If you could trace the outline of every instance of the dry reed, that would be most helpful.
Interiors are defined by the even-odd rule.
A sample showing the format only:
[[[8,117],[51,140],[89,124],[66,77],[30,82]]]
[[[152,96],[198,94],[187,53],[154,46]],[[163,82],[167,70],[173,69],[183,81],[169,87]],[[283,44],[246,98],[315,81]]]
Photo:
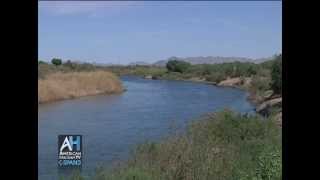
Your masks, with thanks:
[[[61,73],[61,72],[48,75],[45,79],[38,79],[38,103],[42,103],[54,101],[59,100],[68,99],[85,96],[101,94],[118,93],[122,92],[123,90],[122,84],[118,77],[111,73],[106,71],[96,71],[92,72],[83,72]]]

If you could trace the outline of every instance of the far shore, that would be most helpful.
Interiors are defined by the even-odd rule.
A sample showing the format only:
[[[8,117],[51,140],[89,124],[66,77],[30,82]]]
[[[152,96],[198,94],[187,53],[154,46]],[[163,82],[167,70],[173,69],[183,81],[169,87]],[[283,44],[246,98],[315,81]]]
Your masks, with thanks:
[[[182,81],[207,84],[213,85],[219,87],[226,87],[239,89],[248,92],[247,100],[255,106],[255,109],[258,114],[265,116],[266,114],[265,112],[270,115],[271,111],[271,109],[277,107],[281,106],[282,100],[282,99],[281,95],[276,95],[271,91],[270,90],[269,95],[262,96],[257,94],[250,90],[249,86],[251,86],[252,79],[251,78],[247,78],[241,79],[241,77],[239,77],[229,78],[218,83],[217,83],[203,79],[198,78],[182,79],[173,79],[159,78],[155,79],[149,76],[149,78],[145,78],[148,76],[142,76],[142,78],[153,80],[165,80]],[[280,112],[277,112],[277,116],[275,117],[279,117],[277,120],[280,126],[282,126],[282,112],[280,109]],[[272,101],[276,100],[275,103]]]
[[[256,105],[258,104],[258,100],[256,96],[254,96],[254,94],[245,87],[242,85],[237,85],[238,82],[239,84],[240,77],[232,78],[230,79],[234,79],[236,80],[235,83],[233,83],[225,84],[226,81],[230,81],[227,79],[228,80],[224,80],[218,83],[210,81],[208,81],[204,79],[195,78],[185,79],[164,79],[166,78],[156,79],[148,78],[141,76],[137,75],[135,76],[141,77],[145,79],[156,80],[162,80],[179,81],[183,81],[188,82],[199,83],[213,85],[219,87],[223,87],[234,88],[247,91],[249,93],[248,100],[252,103]]]

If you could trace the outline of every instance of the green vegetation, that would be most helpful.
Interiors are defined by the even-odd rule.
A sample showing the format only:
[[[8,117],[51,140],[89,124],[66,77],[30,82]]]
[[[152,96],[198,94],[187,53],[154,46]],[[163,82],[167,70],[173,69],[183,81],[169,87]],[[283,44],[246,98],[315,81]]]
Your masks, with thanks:
[[[57,58],[53,58],[51,61],[52,64],[58,66],[62,64],[62,60]]]
[[[178,72],[183,73],[187,71],[191,66],[191,64],[187,62],[181,61],[171,58],[168,62],[167,61],[166,67],[169,72]]]
[[[250,77],[255,76],[270,77],[270,74],[274,60],[272,60],[258,64],[247,62],[235,62],[215,64],[203,64],[191,65],[188,63],[178,60],[169,60],[166,67],[144,66],[118,66],[108,67],[113,71],[123,74],[132,74],[144,76],[147,75],[156,76],[160,79],[172,78],[173,79],[180,79],[191,78],[195,77],[209,81],[213,81],[218,82],[224,80],[228,78],[241,77]]]
[[[271,71],[272,82],[271,86],[274,92],[280,94],[282,94],[282,56],[280,55],[278,56],[277,56],[273,65],[272,66],[272,73]]]
[[[270,77],[267,77],[256,75],[252,77],[251,86],[250,84],[249,90],[253,93],[262,93],[268,90],[270,90]]]
[[[257,64],[249,62],[232,62],[216,64],[202,64],[192,65],[177,59],[178,58],[170,58],[166,66],[166,67],[151,66],[145,65],[136,65],[122,66],[118,65],[108,66],[99,66],[92,64],[75,62],[68,60],[64,62],[60,59],[54,57],[55,63],[52,59],[52,65],[43,61],[38,61],[38,78],[42,79],[49,74],[59,72],[65,73],[66,72],[82,72],[95,71],[99,70],[112,72],[118,76],[125,75],[134,75],[156,79],[181,80],[197,81],[217,84],[230,78],[239,78],[242,80],[234,86],[250,91],[250,99],[255,103],[260,103],[264,98],[264,94],[268,91],[272,90],[272,93],[281,95],[282,91],[282,56],[281,55],[275,55],[273,59],[262,63]]]
[[[259,69],[259,65],[253,63],[245,62],[233,62],[231,63],[212,64],[204,65],[196,65],[195,64],[193,68],[190,68],[189,73],[195,73],[195,75],[202,76],[220,76],[224,79],[227,79],[228,77],[233,78],[233,77],[250,76],[255,75]]]
[[[118,167],[110,169],[100,168],[92,179],[97,180],[175,180],[182,179],[187,180],[200,179],[261,180],[277,180],[282,178],[282,158],[281,129],[278,125],[276,115],[282,110],[276,107],[270,115],[264,118],[257,115],[242,115],[226,110],[193,122],[184,134],[177,134],[157,143],[153,142],[148,142],[137,147],[128,161],[123,163]],[[104,67],[86,63],[76,63],[69,60],[59,65],[55,65],[39,61],[39,79],[43,79],[52,73],[61,72],[61,73],[70,72],[97,71],[97,70],[110,71],[118,75],[127,75],[150,76],[154,79],[195,80],[218,83],[230,78],[241,78],[241,83],[239,87],[249,90],[257,99],[272,94],[281,94],[282,88],[282,55],[277,55],[274,59],[258,64],[243,62],[238,62],[215,64],[207,64],[191,65],[172,58],[165,67],[146,66],[142,65],[126,66],[110,66]],[[71,179],[76,180],[88,179],[76,173]],[[249,78],[250,82],[246,83]]]
[[[145,77],[150,76],[154,79],[183,80],[206,82],[210,83],[217,84],[230,78],[239,78],[242,80],[234,86],[250,91],[250,100],[257,104],[264,100],[265,93],[271,90],[273,95],[281,95],[282,87],[282,69],[281,54],[279,55],[275,55],[273,59],[257,64],[249,62],[232,62],[216,64],[201,64],[191,65],[175,58],[170,58],[166,66],[167,67],[145,66],[140,65],[130,66],[110,66],[105,68],[119,75],[135,75]]]
[[[282,160],[281,129],[277,126],[272,118],[266,119],[256,116],[242,115],[226,110],[221,112],[211,115],[201,120],[195,121],[189,125],[186,133],[173,136],[159,143],[149,142],[138,146],[134,152],[132,158],[120,166],[112,169],[106,169],[100,168],[96,175],[89,179],[102,180],[162,180],[195,179],[204,180],[208,179],[239,180],[280,180],[282,177]],[[78,180],[81,177],[76,176]]]
[[[131,74],[135,75],[142,76],[150,75],[156,77],[156,79],[186,80],[190,78],[197,78],[202,79],[213,82],[219,82],[228,78],[239,77],[250,77],[254,75],[260,75],[260,73],[264,73],[265,76],[268,75],[271,68],[265,68],[264,65],[257,64],[244,62],[238,62],[215,64],[203,64],[191,65],[185,62],[177,60],[172,60],[167,63],[166,67],[146,66],[111,66],[106,68],[118,74],[122,75],[127,74]]]

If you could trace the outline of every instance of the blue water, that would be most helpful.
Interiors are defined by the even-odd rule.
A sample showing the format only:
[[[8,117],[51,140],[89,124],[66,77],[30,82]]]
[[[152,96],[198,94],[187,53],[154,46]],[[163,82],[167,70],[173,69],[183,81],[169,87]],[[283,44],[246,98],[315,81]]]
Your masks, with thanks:
[[[39,180],[58,179],[57,158],[57,136],[60,134],[79,134],[83,135],[83,167],[82,169],[84,174],[92,174],[97,166],[110,166],[118,162],[127,158],[130,152],[136,144],[142,143],[148,140],[158,140],[168,135],[173,126],[177,128],[183,129],[189,121],[193,120],[206,113],[217,111],[226,108],[232,109],[239,112],[248,113],[254,112],[254,107],[246,99],[247,93],[238,89],[214,86],[205,84],[179,81],[155,80],[149,80],[129,76],[121,78],[127,91],[119,95],[101,95],[62,101],[41,105],[38,107],[38,145],[39,149],[38,158],[38,172]]]

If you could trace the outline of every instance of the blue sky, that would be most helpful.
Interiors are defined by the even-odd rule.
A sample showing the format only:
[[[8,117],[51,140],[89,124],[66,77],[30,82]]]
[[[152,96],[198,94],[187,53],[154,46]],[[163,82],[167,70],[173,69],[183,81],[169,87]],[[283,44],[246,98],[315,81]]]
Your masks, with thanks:
[[[183,57],[200,56],[236,56],[254,58],[269,57],[282,51],[282,1],[257,1],[247,2],[241,1],[217,2],[211,1],[195,2],[177,1],[173,2],[159,1],[144,2],[140,1],[126,1],[92,2],[44,1],[39,3],[39,41],[39,59],[48,61],[55,57],[74,60],[103,63],[117,63],[124,64],[135,61],[153,62],[173,56]]]

